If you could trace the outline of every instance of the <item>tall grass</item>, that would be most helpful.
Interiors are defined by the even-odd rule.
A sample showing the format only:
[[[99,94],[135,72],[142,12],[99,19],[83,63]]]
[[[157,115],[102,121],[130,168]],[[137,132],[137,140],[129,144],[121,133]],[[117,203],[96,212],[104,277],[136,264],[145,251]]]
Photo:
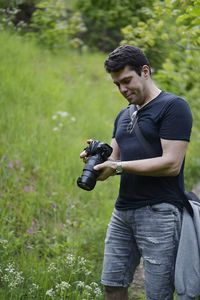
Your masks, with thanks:
[[[100,299],[100,296],[94,296],[95,285],[88,287],[93,280],[99,282],[100,264],[102,258],[104,233],[113,206],[113,202],[117,191],[118,179],[114,178],[104,183],[98,183],[94,191],[90,192],[83,191],[76,186],[76,179],[81,174],[83,166],[78,154],[86,145],[85,140],[90,137],[109,142],[111,137],[113,121],[118,110],[124,105],[117,93],[112,87],[103,68],[104,57],[99,54],[88,55],[88,54],[65,53],[58,55],[52,55],[47,51],[38,49],[33,43],[25,41],[20,37],[0,32],[0,55],[1,59],[0,70],[0,103],[1,107],[0,116],[1,139],[0,156],[0,194],[1,224],[0,228],[1,238],[0,242],[1,284],[0,299],[44,299],[48,298],[59,299]],[[48,270],[50,264],[54,264],[57,274],[53,280]],[[65,262],[68,256],[73,254],[73,268],[69,270],[69,266]],[[80,259],[87,259],[83,267],[91,271],[85,273],[80,266]],[[68,288],[66,283],[59,287],[62,282],[67,282],[72,286]],[[79,289],[78,281],[85,282]],[[18,282],[13,281],[19,276]],[[45,293],[50,290],[49,295]]]

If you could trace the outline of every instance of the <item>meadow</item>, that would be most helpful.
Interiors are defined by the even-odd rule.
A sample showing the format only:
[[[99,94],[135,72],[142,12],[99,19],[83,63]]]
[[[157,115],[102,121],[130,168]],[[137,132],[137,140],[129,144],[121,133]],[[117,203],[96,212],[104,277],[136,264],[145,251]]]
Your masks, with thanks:
[[[86,145],[86,139],[93,138],[109,143],[112,135],[113,122],[118,111],[128,105],[112,84],[109,76],[105,71],[103,66],[105,55],[97,53],[60,52],[52,54],[48,50],[37,47],[34,43],[16,35],[0,31],[0,55],[1,59],[0,68],[0,131],[0,209],[1,213],[0,234],[0,300],[43,299],[53,299],[88,300],[103,299],[100,283],[100,274],[105,232],[118,190],[119,178],[114,177],[105,182],[98,182],[94,190],[90,192],[85,191],[77,187],[76,181],[82,172],[83,164],[78,155]]]
[[[0,70],[0,97],[1,111],[0,123],[1,133],[0,162],[0,206],[1,214],[0,237],[0,272],[1,278],[0,299],[67,299],[100,299],[99,277],[103,250],[103,244],[105,231],[117,191],[118,179],[114,178],[104,183],[98,183],[94,191],[88,192],[77,187],[76,181],[82,172],[83,164],[78,155],[85,146],[87,138],[95,138],[109,143],[111,138],[113,121],[117,111],[125,104],[110,83],[109,78],[103,67],[104,56],[99,54],[92,55],[73,53],[52,54],[17,36],[0,31],[0,55],[1,59]]]

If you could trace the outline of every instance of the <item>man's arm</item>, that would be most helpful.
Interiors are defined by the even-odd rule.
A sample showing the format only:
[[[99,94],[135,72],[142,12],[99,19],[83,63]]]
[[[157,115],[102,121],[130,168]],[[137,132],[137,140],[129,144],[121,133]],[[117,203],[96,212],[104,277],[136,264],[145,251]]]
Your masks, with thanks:
[[[114,137],[111,141],[111,146],[113,149],[113,151],[110,157],[108,158],[111,160],[112,160],[116,161],[120,159],[120,152],[119,147],[117,143],[115,138]]]
[[[188,142],[184,141],[176,140],[169,140],[161,139],[162,150],[163,150],[162,156],[153,158],[139,160],[129,161],[122,161],[121,163],[124,172],[128,173],[132,173],[137,175],[150,176],[176,176],[179,174],[187,148]],[[98,179],[100,180],[104,180],[115,173],[117,162],[115,161],[107,161],[94,167],[97,170],[101,170],[101,174]]]

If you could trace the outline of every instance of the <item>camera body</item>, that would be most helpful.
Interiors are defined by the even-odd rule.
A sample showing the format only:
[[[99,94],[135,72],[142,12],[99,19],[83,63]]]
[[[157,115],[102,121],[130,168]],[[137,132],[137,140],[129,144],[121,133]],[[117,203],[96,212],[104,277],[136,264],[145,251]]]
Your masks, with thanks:
[[[112,147],[105,143],[101,142],[97,140],[93,140],[88,147],[84,149],[86,151],[87,155],[87,161],[83,169],[83,173],[82,174],[77,180],[77,185],[81,188],[88,191],[92,190],[95,186],[96,184],[96,180],[100,173],[99,171],[94,170],[94,166],[98,164],[100,164],[107,160],[108,158],[111,154],[113,150]]]

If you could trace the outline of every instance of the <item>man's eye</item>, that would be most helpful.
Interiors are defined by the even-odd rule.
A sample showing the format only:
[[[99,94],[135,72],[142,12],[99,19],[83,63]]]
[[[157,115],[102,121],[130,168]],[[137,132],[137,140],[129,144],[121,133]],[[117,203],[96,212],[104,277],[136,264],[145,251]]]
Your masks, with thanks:
[[[123,83],[125,84],[129,84],[130,83],[130,79],[126,79],[126,81],[125,79]]]

